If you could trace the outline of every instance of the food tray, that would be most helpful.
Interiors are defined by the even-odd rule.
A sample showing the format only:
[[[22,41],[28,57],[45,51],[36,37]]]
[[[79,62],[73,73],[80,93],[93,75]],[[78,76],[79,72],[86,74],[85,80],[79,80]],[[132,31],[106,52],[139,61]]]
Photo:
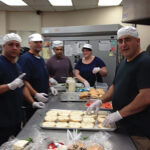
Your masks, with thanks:
[[[61,92],[62,91],[66,91],[66,84],[64,83],[60,83],[56,85],[54,85],[54,88]]]
[[[79,96],[81,93],[82,92],[63,92],[61,93],[60,94],[60,101],[67,102],[65,101],[70,102],[83,102],[88,100],[90,99],[80,99]]]
[[[94,128],[78,128],[64,127],[46,127],[42,126],[43,121],[44,122],[44,117],[43,120],[40,125],[41,128],[46,129],[60,129],[58,130],[65,129],[78,129],[83,130],[98,131],[115,131],[116,129],[117,128],[115,123],[110,126],[112,127],[108,128],[98,128],[98,123],[97,119],[94,125]],[[99,111],[98,114],[101,115],[106,115],[107,113],[107,115],[111,112],[109,111]],[[50,109],[53,110],[55,110],[58,111],[63,109]],[[70,110],[73,111],[79,111],[81,110]],[[82,112],[86,113],[86,111],[82,111]],[[43,116],[45,117],[47,115]],[[56,123],[58,122],[57,120]]]

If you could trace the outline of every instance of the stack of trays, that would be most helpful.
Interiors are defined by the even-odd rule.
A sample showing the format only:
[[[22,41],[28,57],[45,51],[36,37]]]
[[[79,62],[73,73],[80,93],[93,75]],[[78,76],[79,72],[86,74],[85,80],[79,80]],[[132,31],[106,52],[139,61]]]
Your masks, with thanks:
[[[113,124],[107,128],[102,126],[102,124],[101,124],[106,117],[108,115],[109,111],[99,111],[97,115],[95,114],[88,115],[85,111],[75,110],[64,110],[56,109],[52,109],[48,111],[45,116],[42,123],[41,124],[41,128],[48,129],[74,129],[74,128],[86,130],[99,130],[114,131],[116,128],[115,124]]]

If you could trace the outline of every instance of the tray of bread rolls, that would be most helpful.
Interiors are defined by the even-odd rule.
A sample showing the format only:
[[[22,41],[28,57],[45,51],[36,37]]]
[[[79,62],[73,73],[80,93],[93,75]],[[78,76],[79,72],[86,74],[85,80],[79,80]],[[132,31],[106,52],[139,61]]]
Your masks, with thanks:
[[[77,102],[82,101],[86,101],[90,99],[98,99],[102,97],[105,93],[104,89],[98,89],[93,88],[89,89],[89,91],[79,92],[62,92],[60,95],[60,100],[63,101],[69,101],[74,102],[72,101]]]
[[[106,117],[110,112],[111,111],[100,111],[96,114],[92,113],[93,114],[87,114],[86,111],[78,110],[71,110],[53,109],[49,109],[51,110],[47,111],[44,117],[42,123],[41,121],[40,127],[46,129],[73,129],[90,130],[98,130],[109,131],[113,131],[116,129],[116,125],[114,124],[109,125],[111,126],[104,127],[102,126],[102,122],[104,121]]]

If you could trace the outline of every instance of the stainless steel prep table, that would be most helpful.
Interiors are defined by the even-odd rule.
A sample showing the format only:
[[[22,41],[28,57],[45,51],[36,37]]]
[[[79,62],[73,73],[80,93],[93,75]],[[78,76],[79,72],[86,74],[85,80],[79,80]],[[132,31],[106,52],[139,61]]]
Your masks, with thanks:
[[[36,133],[34,133],[36,127],[38,130],[38,131],[46,137],[50,137],[55,140],[57,139],[65,142],[66,136],[66,131],[68,130],[51,130],[41,129],[40,127],[40,123],[41,123],[46,112],[50,109],[69,109],[84,110],[86,109],[84,105],[86,103],[82,102],[60,102],[60,95],[56,96],[51,96],[49,97],[49,101],[44,109],[40,109],[35,112],[35,113],[29,121],[18,135],[17,138],[22,139],[24,139],[28,137],[31,137],[33,140],[36,139]],[[112,145],[112,150],[136,150],[136,149],[130,138],[126,135],[114,132],[108,132],[112,135],[110,138],[108,142]],[[97,133],[97,131],[81,131],[83,136],[89,136],[95,133]]]

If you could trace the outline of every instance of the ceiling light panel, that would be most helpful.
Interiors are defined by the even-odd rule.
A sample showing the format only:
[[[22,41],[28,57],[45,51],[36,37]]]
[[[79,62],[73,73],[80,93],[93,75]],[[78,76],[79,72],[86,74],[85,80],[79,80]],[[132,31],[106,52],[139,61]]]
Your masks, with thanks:
[[[119,4],[123,1],[121,0],[99,0],[98,6],[114,6],[121,5]]]
[[[72,1],[70,0],[50,0],[48,1],[52,4],[50,5],[57,6],[72,6]]]
[[[6,5],[13,6],[27,6],[27,4],[21,0],[0,0],[2,2],[6,4]]]

